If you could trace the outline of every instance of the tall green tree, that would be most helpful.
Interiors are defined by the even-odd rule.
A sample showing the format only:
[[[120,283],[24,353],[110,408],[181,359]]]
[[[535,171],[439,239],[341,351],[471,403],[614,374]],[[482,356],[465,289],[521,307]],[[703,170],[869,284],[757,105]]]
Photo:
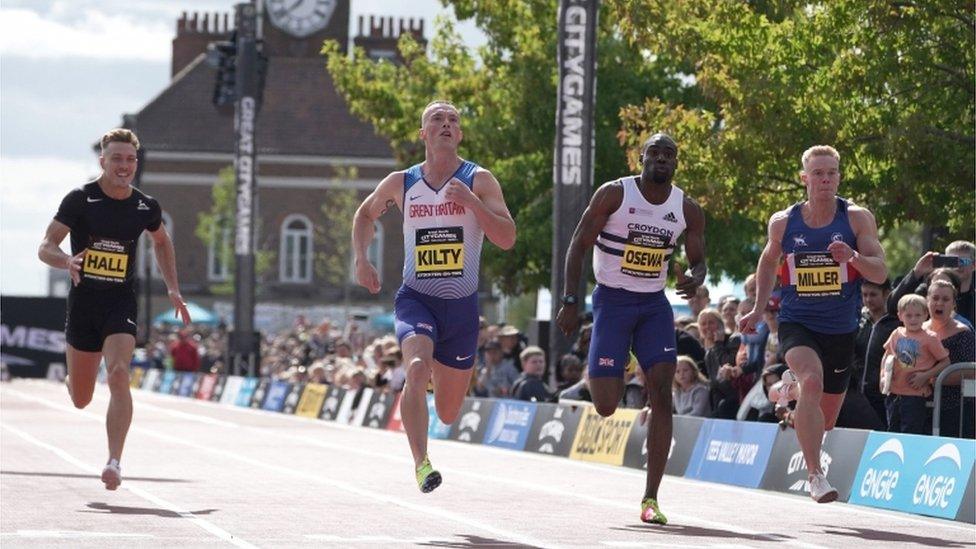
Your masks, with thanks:
[[[228,270],[229,276],[227,280],[210,284],[210,291],[217,295],[232,295],[234,291],[235,254],[234,249],[234,230],[236,215],[236,196],[235,173],[233,166],[227,166],[219,172],[217,181],[212,188],[211,196],[212,200],[210,210],[198,212],[198,218],[194,233],[209,251],[213,245],[218,259]],[[276,258],[276,253],[267,246],[259,246],[255,253],[255,272],[258,283],[269,277]],[[260,223],[256,222],[255,231],[260,235]]]
[[[451,99],[461,110],[464,135],[460,153],[491,170],[501,182],[507,202],[518,225],[518,238],[514,250],[504,253],[490,245],[485,247],[484,270],[507,293],[512,294],[549,285],[552,232],[551,194],[556,88],[556,1],[550,0],[457,1],[450,2],[460,19],[473,18],[487,37],[487,43],[476,51],[466,47],[448,19],[440,18],[428,52],[406,35],[399,44],[403,65],[368,59],[361,50],[350,56],[341,55],[338,45],[328,41],[323,48],[328,70],[353,114],[371,123],[377,132],[390,140],[399,161],[405,166],[423,160],[423,148],[417,137],[423,107],[434,98]],[[603,14],[599,33],[595,179],[596,185],[627,173],[626,153],[617,140],[620,108],[652,96],[692,105],[702,104],[697,91],[687,86],[681,76],[683,67],[649,55],[642,49],[631,46],[616,32],[616,23]]]
[[[671,127],[680,142],[698,144],[681,150],[683,166],[701,172],[690,187],[710,216],[721,222],[764,221],[772,212],[805,195],[798,178],[800,152],[817,143],[832,144],[842,152],[842,194],[874,210],[881,228],[893,228],[908,220],[946,229],[945,238],[972,238],[974,219],[974,73],[974,24],[972,3],[949,0],[911,1],[778,1],[700,0],[693,2],[606,0],[608,8],[631,44],[693,66],[696,87],[715,107],[697,108],[653,96],[625,110],[621,141],[629,146],[657,127]],[[753,254],[761,228],[746,242],[745,250]],[[888,230],[888,235],[904,235],[902,230]],[[738,275],[742,272],[730,265],[728,270]]]

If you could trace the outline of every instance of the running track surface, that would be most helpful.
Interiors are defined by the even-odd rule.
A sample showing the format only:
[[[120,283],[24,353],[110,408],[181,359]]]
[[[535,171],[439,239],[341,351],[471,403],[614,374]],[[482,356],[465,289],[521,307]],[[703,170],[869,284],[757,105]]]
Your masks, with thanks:
[[[107,455],[103,419],[109,397],[106,385],[97,386],[94,401],[83,411],[73,409],[63,384],[19,380],[0,385],[0,544],[4,547],[364,547],[409,546],[432,547],[878,547],[973,547],[976,528],[970,525],[836,503],[821,506],[805,498],[664,476],[660,501],[672,524],[666,527],[643,525],[638,517],[644,479],[641,471],[447,441],[432,441],[429,454],[444,477],[444,485],[426,496],[417,490],[406,440],[402,434],[252,410],[133,390],[135,415],[122,464],[124,480],[118,492],[105,491],[98,477]]]

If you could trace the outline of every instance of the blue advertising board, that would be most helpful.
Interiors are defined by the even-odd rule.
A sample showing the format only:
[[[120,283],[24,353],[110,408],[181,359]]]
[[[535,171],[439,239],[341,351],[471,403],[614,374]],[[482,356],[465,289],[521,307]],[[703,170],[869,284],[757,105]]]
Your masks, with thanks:
[[[955,519],[967,487],[976,457],[976,441],[950,438],[875,432],[871,432],[866,443],[852,487],[850,502],[865,505],[951,519]]]
[[[192,395],[196,380],[196,373],[192,372],[186,372],[180,375],[181,379],[177,395],[184,397],[188,397]]]
[[[529,431],[532,427],[536,411],[536,404],[528,402],[523,402],[504,400],[498,400],[495,405],[483,440],[484,444],[515,450],[523,450],[526,445]]]
[[[176,379],[176,372],[172,370],[166,370],[161,378],[161,382],[157,391],[164,394],[168,394],[171,392],[174,382]]]
[[[235,405],[245,407],[249,407],[255,390],[260,380],[255,377],[250,377],[244,379],[237,394]]]
[[[758,487],[762,479],[771,453],[778,429],[777,424],[708,419],[701,428],[684,476],[690,478],[754,488]]]
[[[291,384],[286,381],[276,380],[270,386],[262,406],[264,410],[279,412],[283,409],[286,399],[291,390]]]
[[[446,439],[449,437],[451,426],[443,423],[438,417],[435,404],[434,395],[428,392],[427,397],[427,403],[429,419],[428,436],[433,439]]]

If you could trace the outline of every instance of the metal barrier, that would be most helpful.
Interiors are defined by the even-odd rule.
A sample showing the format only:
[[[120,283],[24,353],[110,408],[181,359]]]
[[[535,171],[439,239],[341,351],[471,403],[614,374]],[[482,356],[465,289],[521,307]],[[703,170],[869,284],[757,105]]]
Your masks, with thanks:
[[[934,407],[933,412],[933,422],[932,433],[935,437],[940,435],[940,426],[942,386],[946,378],[951,374],[960,370],[970,370],[976,373],[976,362],[962,362],[953,364],[944,369],[938,376],[934,383],[933,403]],[[960,384],[961,390],[961,399],[970,396],[976,396],[972,389],[976,381],[969,379],[963,379]],[[965,407],[960,405],[960,434],[962,431],[963,422],[965,419],[963,416]]]

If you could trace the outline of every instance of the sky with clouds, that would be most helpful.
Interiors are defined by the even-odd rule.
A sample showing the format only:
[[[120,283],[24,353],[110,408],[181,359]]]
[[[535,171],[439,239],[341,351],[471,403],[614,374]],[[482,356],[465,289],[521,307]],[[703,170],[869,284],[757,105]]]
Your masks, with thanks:
[[[167,85],[176,20],[182,12],[232,12],[235,0],[4,0],[0,6],[0,293],[7,295],[45,295],[47,291],[47,267],[36,258],[36,248],[62,197],[71,189],[100,174],[91,146],[105,130],[121,124],[121,114],[138,111]],[[352,0],[350,21],[356,21],[357,15],[420,16],[427,20],[427,29],[433,29],[433,18],[443,11],[438,0]],[[470,36],[471,24],[461,26]]]

